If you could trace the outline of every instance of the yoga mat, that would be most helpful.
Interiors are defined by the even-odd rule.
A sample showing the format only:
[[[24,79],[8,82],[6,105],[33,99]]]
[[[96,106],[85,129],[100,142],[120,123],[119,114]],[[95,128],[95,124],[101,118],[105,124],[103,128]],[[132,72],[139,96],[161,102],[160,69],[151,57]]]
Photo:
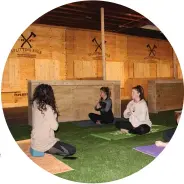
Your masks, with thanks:
[[[73,124],[79,127],[101,127],[109,125],[112,125],[114,123],[106,124],[102,124],[100,125],[96,124],[93,122],[89,120],[90,121],[83,121],[77,122],[73,122]]]
[[[73,124],[79,127],[92,127],[97,126],[101,126],[103,125],[98,125],[94,123],[91,121],[81,121],[79,122],[74,122]]]
[[[112,132],[99,133],[95,133],[91,134],[92,136],[106,140],[110,141],[113,140],[117,140],[129,138],[137,136],[138,136],[140,135],[131,134],[127,133],[129,134],[123,134],[119,131],[110,131]],[[166,127],[161,125],[152,125],[152,129],[151,130],[148,134],[154,133],[162,131],[169,129],[170,129],[170,127]]]
[[[143,146],[138,147],[134,148],[133,149],[142,153],[149,155],[153,157],[157,157],[164,149],[164,147],[157,147],[154,143],[153,145]]]
[[[123,134],[119,131],[111,131],[113,132],[109,132],[101,133],[91,134],[92,136],[106,140],[107,140],[109,141],[114,140],[124,139],[136,136],[132,134],[127,133],[129,134]]]
[[[48,154],[45,154],[44,157],[32,157],[29,151],[30,147],[30,139],[26,139],[28,140],[17,141],[17,143],[24,153],[36,164],[45,170],[51,173],[52,174],[56,174],[66,172],[73,170],[73,169],[64,163],[57,159],[53,156]]]

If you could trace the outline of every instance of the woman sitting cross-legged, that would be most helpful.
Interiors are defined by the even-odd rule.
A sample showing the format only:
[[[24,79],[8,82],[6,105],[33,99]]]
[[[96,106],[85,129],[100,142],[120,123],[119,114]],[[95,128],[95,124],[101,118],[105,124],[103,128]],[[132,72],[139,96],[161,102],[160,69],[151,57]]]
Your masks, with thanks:
[[[94,123],[99,124],[104,124],[113,123],[114,119],[114,116],[112,110],[112,101],[110,97],[111,95],[110,89],[107,87],[102,87],[100,90],[100,99],[96,106],[95,105],[95,110],[98,111],[100,111],[100,115],[98,114],[93,113],[89,113],[89,117]]]
[[[121,121],[117,121],[115,125],[117,129],[118,129],[123,133],[139,134],[140,135],[150,132],[152,124],[149,118],[149,114],[147,104],[145,100],[144,99],[144,92],[143,88],[139,85],[132,89],[132,101],[129,102],[125,111],[124,112],[124,117],[125,119]]]

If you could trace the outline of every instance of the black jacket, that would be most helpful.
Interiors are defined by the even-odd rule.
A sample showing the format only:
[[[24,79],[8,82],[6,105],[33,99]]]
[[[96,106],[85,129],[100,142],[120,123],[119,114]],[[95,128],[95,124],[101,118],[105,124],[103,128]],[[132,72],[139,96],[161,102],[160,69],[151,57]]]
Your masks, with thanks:
[[[100,111],[101,115],[104,116],[105,119],[112,120],[114,119],[114,116],[112,110],[112,100],[109,98],[108,98],[104,100],[101,99],[99,102],[99,103],[101,107],[102,108],[99,108],[95,107],[96,112],[97,111]]]

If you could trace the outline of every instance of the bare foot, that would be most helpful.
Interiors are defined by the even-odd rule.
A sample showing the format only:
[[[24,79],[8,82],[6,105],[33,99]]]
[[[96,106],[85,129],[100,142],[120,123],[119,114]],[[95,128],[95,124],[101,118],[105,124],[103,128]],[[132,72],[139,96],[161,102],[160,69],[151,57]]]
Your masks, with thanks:
[[[155,144],[157,147],[166,147],[168,143],[167,143],[160,141],[156,141]]]
[[[128,133],[128,130],[124,129],[120,129],[120,131],[123,135],[124,132],[124,134]]]
[[[99,121],[97,121],[96,124],[101,125],[101,122]]]

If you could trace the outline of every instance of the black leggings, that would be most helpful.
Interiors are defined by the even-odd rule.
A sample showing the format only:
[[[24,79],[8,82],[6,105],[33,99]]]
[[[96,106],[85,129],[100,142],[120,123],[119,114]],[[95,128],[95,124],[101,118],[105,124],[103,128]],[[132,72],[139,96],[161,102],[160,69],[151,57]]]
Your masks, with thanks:
[[[174,134],[176,129],[177,128],[171,128],[173,129],[166,130],[163,134],[163,138],[165,142],[169,142]]]
[[[111,118],[100,115],[93,113],[91,113],[88,115],[92,122],[93,121],[95,123],[98,121],[102,122],[100,123],[103,124],[113,123],[114,119],[115,118]]]
[[[76,148],[73,146],[59,141],[57,142],[56,142],[54,146],[44,153],[46,153],[55,155],[66,156],[70,156],[76,153]]]
[[[133,127],[131,123],[127,120],[123,120],[125,121],[117,121],[115,124],[116,128],[119,129],[124,129],[128,130],[129,133],[134,134],[142,135],[147,133],[150,132],[150,128],[151,129],[148,125],[144,124],[141,125],[135,128]]]

